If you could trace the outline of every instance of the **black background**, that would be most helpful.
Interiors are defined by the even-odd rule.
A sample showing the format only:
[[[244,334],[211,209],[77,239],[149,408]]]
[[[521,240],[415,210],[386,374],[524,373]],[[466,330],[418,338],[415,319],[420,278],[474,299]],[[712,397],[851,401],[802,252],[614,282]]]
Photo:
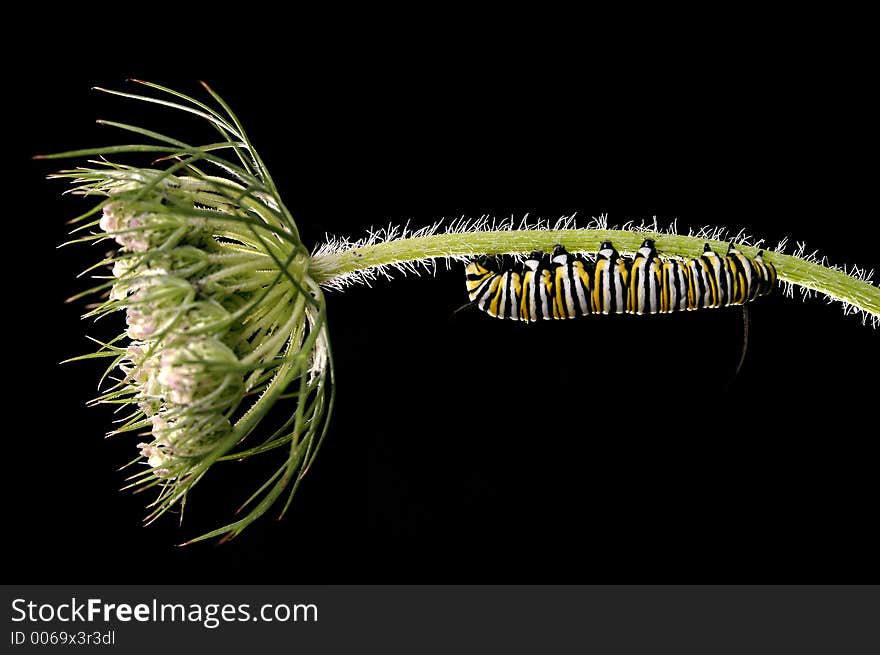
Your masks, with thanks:
[[[182,528],[172,515],[145,529],[139,525],[146,499],[118,491],[124,476],[113,470],[133,456],[136,438],[102,439],[113,417],[106,408],[87,409],[101,367],[56,362],[89,349],[85,334],[106,335],[120,326],[93,326],[78,320],[84,305],[62,303],[87,283],[73,277],[101,253],[84,246],[55,250],[65,238],[65,222],[87,206],[44,178],[54,166],[27,159],[32,154],[118,142],[129,137],[94,124],[94,118],[121,119],[196,141],[202,127],[179,116],[90,91],[93,84],[127,89],[126,77],[144,77],[197,95],[203,77],[235,108],[268,165],[308,245],[331,233],[361,237],[370,226],[478,215],[555,218],[575,211],[582,220],[606,211],[612,223],[657,216],[662,225],[677,219],[679,229],[722,224],[775,242],[788,235],[836,261],[880,269],[876,245],[876,176],[860,157],[877,149],[874,114],[853,53],[830,54],[814,43],[747,62],[737,54],[705,60],[685,48],[674,58],[628,57],[619,49],[581,43],[537,55],[526,40],[498,49],[440,39],[430,57],[372,43],[335,60],[325,48],[292,52],[269,67],[230,58],[204,67],[193,56],[142,65],[100,56],[102,44],[96,38],[93,66],[78,65],[76,51],[59,50],[57,67],[26,70],[15,82],[14,177],[7,177],[6,258],[22,257],[5,268],[10,386],[5,434],[6,548],[11,549],[9,578],[16,582],[285,583],[876,583],[876,380],[879,335],[836,305],[774,297],[755,303],[746,366],[734,377],[742,340],[741,315],[736,309],[658,317],[607,317],[527,327],[456,309],[466,301],[461,264],[446,272],[327,294],[338,385],[337,408],[324,448],[283,522],[264,517],[229,545],[173,546],[223,523],[259,483],[268,463],[219,465],[191,494]]]

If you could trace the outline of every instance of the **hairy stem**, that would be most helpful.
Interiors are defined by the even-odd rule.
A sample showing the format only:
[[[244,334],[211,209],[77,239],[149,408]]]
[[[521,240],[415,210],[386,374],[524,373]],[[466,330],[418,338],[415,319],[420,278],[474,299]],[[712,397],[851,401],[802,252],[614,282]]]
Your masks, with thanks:
[[[453,256],[474,256],[482,254],[528,253],[534,250],[551,251],[555,244],[562,244],[571,252],[596,252],[603,241],[610,240],[621,253],[634,253],[645,238],[654,238],[658,254],[691,259],[701,254],[706,243],[722,254],[727,250],[728,242],[700,237],[626,230],[600,229],[527,230],[523,229],[448,233],[386,241],[313,257],[309,273],[321,285],[330,284],[335,279],[348,274],[389,265]],[[794,256],[765,250],[764,259],[776,267],[780,279],[841,301],[876,318],[880,318],[880,289],[867,281],[858,279],[842,271]],[[753,258],[760,248],[737,245],[738,249]]]

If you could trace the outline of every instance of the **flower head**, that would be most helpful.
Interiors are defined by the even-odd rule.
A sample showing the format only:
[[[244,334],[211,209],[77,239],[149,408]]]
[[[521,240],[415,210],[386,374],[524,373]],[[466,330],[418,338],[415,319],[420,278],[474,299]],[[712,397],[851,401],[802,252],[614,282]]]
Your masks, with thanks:
[[[102,203],[80,221],[99,213],[99,217],[77,229],[92,231],[75,241],[113,239],[118,249],[105,262],[113,276],[95,290],[107,294],[101,304],[86,316],[125,315],[125,332],[102,347],[96,355],[111,357],[121,376],[94,401],[124,406],[130,411],[115,434],[134,431],[146,437],[137,446],[144,469],[132,475],[132,486],[159,488],[149,520],[181,502],[214,463],[285,447],[288,455],[280,470],[259,491],[265,498],[241,519],[199,538],[236,535],[271,506],[290,483],[305,474],[323,436],[332,401],[331,372],[323,295],[309,275],[309,259],[292,219],[277,194],[273,182],[231,112],[211,91],[221,109],[205,111],[206,105],[157,85],[146,85],[183,103],[177,104],[149,96],[120,95],[183,109],[207,119],[225,138],[225,142],[200,148],[152,133],[156,144],[129,148],[165,155],[150,168],[103,161],[96,166],[63,171],[56,176],[74,180],[77,194],[102,196]],[[290,420],[279,430],[249,448],[238,445],[255,434],[262,418],[282,397],[293,397]],[[53,157],[105,154],[126,149],[112,148],[60,154]],[[142,135],[144,130],[111,123]],[[221,157],[224,150],[235,157]]]

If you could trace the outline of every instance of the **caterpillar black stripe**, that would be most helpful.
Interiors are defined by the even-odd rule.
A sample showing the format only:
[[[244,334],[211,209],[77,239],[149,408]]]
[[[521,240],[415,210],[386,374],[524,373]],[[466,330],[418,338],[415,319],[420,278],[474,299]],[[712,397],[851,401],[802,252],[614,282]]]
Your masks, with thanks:
[[[752,260],[730,244],[726,257],[715,253],[707,242],[702,256],[688,260],[662,258],[657,254],[653,240],[646,239],[632,259],[619,255],[610,241],[604,241],[594,260],[572,255],[561,245],[556,246],[549,259],[540,251],[533,252],[518,269],[502,266],[500,257],[483,256],[470,261],[466,268],[466,282],[470,300],[491,316],[528,322],[553,319],[564,319],[587,315],[620,313],[649,314],[744,304],[772,292],[777,280],[775,266],[763,260],[761,251]]]

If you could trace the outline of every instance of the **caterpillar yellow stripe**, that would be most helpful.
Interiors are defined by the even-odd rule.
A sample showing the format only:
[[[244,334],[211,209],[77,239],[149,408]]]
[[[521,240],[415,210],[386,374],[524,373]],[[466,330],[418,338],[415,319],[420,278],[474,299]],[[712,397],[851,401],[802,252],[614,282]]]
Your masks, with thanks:
[[[763,260],[761,251],[751,260],[731,244],[725,257],[713,252],[707,242],[702,256],[688,260],[663,258],[658,255],[653,239],[646,239],[632,259],[619,255],[610,241],[604,241],[594,259],[572,255],[561,245],[557,245],[548,259],[541,251],[535,251],[518,267],[502,267],[499,257],[483,256],[471,260],[466,266],[466,284],[470,299],[478,308],[494,317],[529,322],[554,319],[566,319],[593,314],[651,314],[744,304],[772,292],[778,276],[773,265]]]

